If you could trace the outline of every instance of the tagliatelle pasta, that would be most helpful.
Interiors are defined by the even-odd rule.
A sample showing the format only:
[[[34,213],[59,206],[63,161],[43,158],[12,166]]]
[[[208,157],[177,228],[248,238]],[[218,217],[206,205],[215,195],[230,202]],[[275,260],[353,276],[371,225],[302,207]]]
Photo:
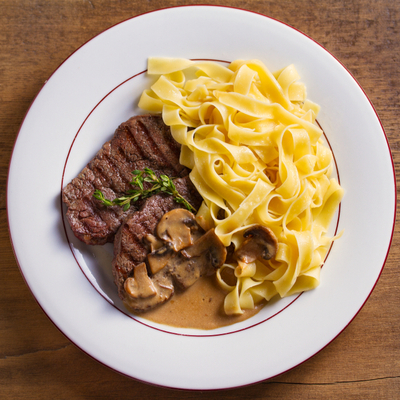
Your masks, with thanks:
[[[226,247],[232,244],[238,247],[243,240],[243,231],[252,225],[259,224],[269,227],[278,238],[278,252],[272,260],[261,262],[224,264],[217,272],[217,277],[222,288],[228,291],[224,306],[227,314],[239,314],[263,300],[269,300],[276,295],[283,297],[314,288],[319,284],[320,270],[332,241],[337,238],[327,236],[328,227],[343,196],[343,191],[336,179],[330,177],[333,167],[331,150],[321,141],[322,131],[315,122],[320,107],[306,98],[306,91],[293,64],[272,74],[260,60],[236,60],[226,67],[215,62],[165,58],[149,58],[148,63],[148,74],[160,75],[151,88],[143,92],[138,106],[146,110],[162,113],[164,122],[171,127],[172,136],[182,145],[180,162],[192,170],[189,176],[204,200],[197,215],[210,224]],[[230,269],[236,275],[236,285],[229,285],[224,279],[224,269]]]

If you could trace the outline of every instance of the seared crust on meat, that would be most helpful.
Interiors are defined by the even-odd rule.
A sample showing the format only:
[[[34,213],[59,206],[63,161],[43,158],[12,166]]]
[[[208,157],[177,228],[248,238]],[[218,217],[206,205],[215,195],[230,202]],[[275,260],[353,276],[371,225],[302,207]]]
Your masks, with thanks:
[[[132,177],[131,171],[142,170],[146,167],[150,168],[158,175],[163,174],[173,177],[183,177],[188,175],[189,170],[179,164],[180,146],[172,137],[169,128],[163,122],[161,116],[150,115],[134,116],[119,126],[111,140],[104,144],[102,148],[77,177],[63,189],[62,198],[68,209],[66,215],[75,236],[87,244],[99,245],[114,241],[114,236],[124,220],[139,208],[143,202],[138,202],[125,212],[118,206],[107,207],[93,197],[93,193],[97,189],[101,190],[107,198],[111,200],[122,195],[132,188],[130,184]]]

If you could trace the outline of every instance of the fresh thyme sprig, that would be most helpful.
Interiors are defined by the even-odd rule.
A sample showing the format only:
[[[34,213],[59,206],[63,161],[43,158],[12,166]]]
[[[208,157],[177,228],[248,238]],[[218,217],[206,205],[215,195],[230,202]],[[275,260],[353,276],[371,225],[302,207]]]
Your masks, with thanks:
[[[175,202],[182,204],[190,211],[196,212],[195,208],[183,197],[179,193],[174,185],[173,180],[166,175],[162,175],[158,178],[154,172],[150,168],[146,168],[142,171],[136,170],[132,172],[133,176],[132,180],[130,184],[139,188],[137,189],[132,189],[127,191],[126,195],[120,197],[113,200],[108,200],[100,190],[95,190],[93,196],[100,201],[106,206],[122,206],[124,211],[126,211],[130,208],[131,202],[136,202],[139,198],[143,199],[158,193],[162,192],[173,196]],[[146,182],[152,185],[149,189],[144,189],[144,183]]]

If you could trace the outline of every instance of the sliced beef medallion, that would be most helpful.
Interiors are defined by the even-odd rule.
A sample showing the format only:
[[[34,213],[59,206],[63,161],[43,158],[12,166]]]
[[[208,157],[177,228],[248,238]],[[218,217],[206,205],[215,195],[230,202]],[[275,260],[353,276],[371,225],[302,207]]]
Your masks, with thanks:
[[[114,236],[123,221],[140,207],[141,203],[133,205],[128,211],[124,212],[121,207],[114,206],[110,207],[105,206],[92,196],[96,189],[100,189],[109,200],[119,197],[131,189],[132,171],[137,170],[142,170],[146,167],[150,168],[158,175],[163,174],[173,177],[186,177],[190,171],[179,163],[180,146],[172,137],[169,128],[163,122],[161,116],[150,115],[134,116],[119,126],[111,140],[104,144],[102,148],[77,177],[63,189],[62,198],[68,209],[66,215],[75,236],[87,244],[94,245],[101,245],[114,240]]]
[[[125,281],[129,278],[133,276],[135,266],[139,265],[147,260],[146,258],[150,251],[149,235],[156,236],[156,227],[163,215],[172,210],[183,206],[175,202],[172,196],[165,194],[157,194],[145,200],[143,205],[140,210],[132,213],[121,226],[115,237],[114,244],[114,257],[112,265],[115,284],[117,285],[119,295],[122,300],[126,300],[126,292],[124,286]],[[176,179],[174,183],[178,191],[191,205],[197,209],[201,206],[202,199],[188,177]],[[160,271],[156,277],[157,285],[166,290],[167,294],[162,294],[165,301],[173,294],[173,286],[171,291],[171,277],[163,271]],[[139,311],[145,311],[145,307]]]

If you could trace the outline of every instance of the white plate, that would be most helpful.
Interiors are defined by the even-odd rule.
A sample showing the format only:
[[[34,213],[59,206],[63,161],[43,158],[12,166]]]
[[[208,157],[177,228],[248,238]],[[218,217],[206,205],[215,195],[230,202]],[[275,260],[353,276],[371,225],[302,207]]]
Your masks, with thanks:
[[[381,123],[363,90],[341,64],[317,43],[289,26],[259,14],[231,8],[211,6],[188,6],[155,11],[127,20],[101,33],[76,51],[60,66],[46,83],[31,106],[21,127],[14,149],[9,173],[7,202],[10,231],[16,258],[26,281],[43,310],[63,333],[82,350],[102,363],[123,374],[153,384],[176,388],[205,390],[236,387],[264,380],[286,371],[311,357],[334,339],[349,323],[365,303],[380,275],[390,247],[395,216],[395,177],[389,147]],[[123,311],[112,282],[110,270],[110,248],[88,248],[74,239],[68,228],[64,229],[60,193],[61,187],[74,177],[112,135],[119,123],[138,113],[137,103],[141,90],[150,83],[144,73],[148,56],[172,56],[199,59],[229,60],[255,58],[262,59],[272,71],[294,63],[308,91],[308,97],[322,106],[319,119],[335,155],[341,182],[347,192],[341,206],[338,230],[346,229],[343,237],[334,244],[321,274],[321,284],[317,289],[297,297],[276,301],[247,322],[214,331],[201,331],[170,328],[130,317]]]

